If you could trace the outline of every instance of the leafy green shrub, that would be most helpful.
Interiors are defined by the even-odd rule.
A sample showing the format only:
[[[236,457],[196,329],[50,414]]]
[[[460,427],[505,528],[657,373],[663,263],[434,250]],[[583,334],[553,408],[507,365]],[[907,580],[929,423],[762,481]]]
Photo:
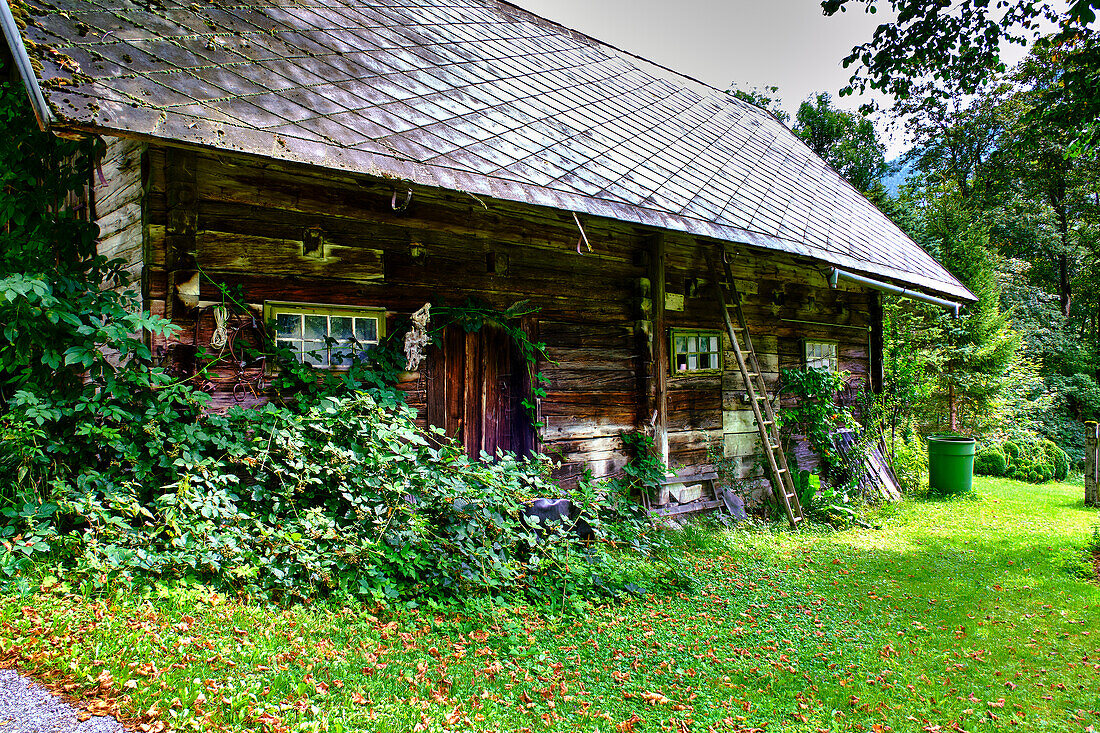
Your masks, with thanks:
[[[1070,465],[1068,455],[1050,440],[1021,440],[1019,441],[1006,441],[1002,447],[1008,461],[1007,477],[1033,483],[1044,483],[1053,480],[1064,480],[1068,474]]]
[[[1048,463],[1052,465],[1052,479],[1059,481],[1063,481],[1068,477],[1070,466],[1070,459],[1066,452],[1059,447],[1052,441],[1046,439],[1039,441],[1038,447],[1041,453]]]
[[[928,462],[927,449],[919,435],[912,433],[906,439],[897,440],[894,444],[893,463],[894,472],[903,490],[908,493],[916,493],[924,484],[928,469]]]
[[[76,446],[90,461],[78,470],[48,471],[49,483],[38,486],[38,501],[29,495],[4,529],[11,547],[0,559],[4,572],[13,579],[34,560],[61,564],[94,588],[114,582],[143,583],[162,578],[193,577],[231,593],[280,600],[305,599],[334,594],[381,602],[402,598],[512,592],[557,598],[568,586],[581,595],[613,592],[616,547],[640,546],[647,524],[639,509],[615,484],[585,485],[572,495],[600,542],[586,550],[566,526],[539,527],[522,518],[524,506],[533,499],[562,494],[549,480],[546,459],[519,460],[506,454],[493,461],[472,461],[453,443],[436,446],[417,430],[409,407],[384,408],[367,392],[324,398],[300,413],[271,405],[258,409],[233,408],[226,415],[192,414],[186,424],[160,413],[139,426],[126,416],[111,428],[118,437],[97,462],[89,458],[90,442]],[[34,399],[5,416],[3,437],[21,436],[38,424],[42,403]],[[50,442],[12,452],[4,440],[3,460],[45,469],[58,444]],[[53,433],[49,417],[42,422],[43,434]]]
[[[1004,452],[998,446],[994,446],[981,449],[975,457],[974,470],[975,474],[987,476],[1004,476],[1008,469],[1008,461]]]

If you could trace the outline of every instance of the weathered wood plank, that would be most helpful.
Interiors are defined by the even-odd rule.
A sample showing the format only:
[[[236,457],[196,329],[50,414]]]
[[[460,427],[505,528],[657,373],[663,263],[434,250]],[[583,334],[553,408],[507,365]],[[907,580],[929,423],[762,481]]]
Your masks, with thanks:
[[[199,232],[196,239],[196,255],[201,266],[212,271],[221,272],[262,273],[268,276],[285,276],[344,279],[354,281],[375,281],[384,278],[382,250],[340,245],[336,242],[324,241],[319,257],[304,255],[302,239],[292,240],[270,238],[207,230]]]

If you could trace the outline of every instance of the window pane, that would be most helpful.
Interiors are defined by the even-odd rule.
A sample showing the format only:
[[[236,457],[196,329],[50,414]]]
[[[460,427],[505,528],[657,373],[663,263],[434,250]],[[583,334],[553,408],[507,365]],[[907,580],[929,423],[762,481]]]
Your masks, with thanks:
[[[276,317],[276,327],[278,336],[293,338],[301,338],[301,316],[296,314],[279,313]]]
[[[330,337],[338,340],[345,341],[352,339],[354,335],[353,326],[353,318],[348,316],[330,316],[329,333]]]
[[[713,367],[711,364],[711,355],[708,353],[700,353],[698,361],[699,369],[712,369]]]
[[[299,362],[301,359],[301,341],[282,339],[276,339],[277,347],[289,349],[295,353],[299,358]]]
[[[698,359],[697,355],[693,353],[689,353],[687,360],[687,366],[688,370],[694,370],[698,369]]]
[[[681,336],[675,337],[675,352],[678,354],[684,354],[687,350],[687,339]]]
[[[718,337],[713,337],[713,335],[710,339],[710,351],[714,353],[718,353],[719,351],[718,341]]]
[[[322,316],[308,315],[304,317],[304,338],[307,340],[322,340],[327,337],[327,316]]]
[[[695,336],[689,336],[687,339],[687,352],[698,352],[698,338]]]
[[[318,341],[304,341],[305,361],[316,366],[328,366],[328,352],[324,342]]]
[[[360,341],[370,343],[377,342],[378,338],[377,333],[377,320],[373,318],[356,318],[355,321],[356,338]]]
[[[353,349],[343,348],[334,348],[331,350],[330,365],[334,366],[347,368],[353,365],[355,353]]]

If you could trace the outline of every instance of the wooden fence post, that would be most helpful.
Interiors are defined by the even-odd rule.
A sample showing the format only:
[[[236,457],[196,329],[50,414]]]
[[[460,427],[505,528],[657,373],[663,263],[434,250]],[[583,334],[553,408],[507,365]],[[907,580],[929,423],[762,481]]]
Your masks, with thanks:
[[[1091,421],[1085,423],[1087,429],[1086,446],[1085,481],[1085,505],[1093,507],[1100,507],[1100,424]]]

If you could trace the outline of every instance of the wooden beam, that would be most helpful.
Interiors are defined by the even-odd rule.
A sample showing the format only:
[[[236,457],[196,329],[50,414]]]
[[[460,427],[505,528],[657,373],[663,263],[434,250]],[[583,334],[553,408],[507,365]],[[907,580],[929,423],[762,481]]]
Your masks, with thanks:
[[[1100,424],[1091,421],[1085,423],[1087,431],[1086,440],[1085,483],[1085,506],[1100,507]]]
[[[666,507],[662,507],[651,509],[650,513],[655,516],[671,516],[719,508],[724,504],[721,500],[701,500],[692,503]]]
[[[655,385],[654,397],[657,416],[654,439],[661,459],[667,466],[669,459],[669,450],[667,430],[668,422],[668,353],[667,326],[665,313],[667,244],[664,234],[655,234],[650,241],[650,277],[652,294]]]
[[[872,393],[880,394],[884,387],[884,318],[882,294],[877,291],[869,291],[869,314],[870,318],[869,357],[869,374]]]

